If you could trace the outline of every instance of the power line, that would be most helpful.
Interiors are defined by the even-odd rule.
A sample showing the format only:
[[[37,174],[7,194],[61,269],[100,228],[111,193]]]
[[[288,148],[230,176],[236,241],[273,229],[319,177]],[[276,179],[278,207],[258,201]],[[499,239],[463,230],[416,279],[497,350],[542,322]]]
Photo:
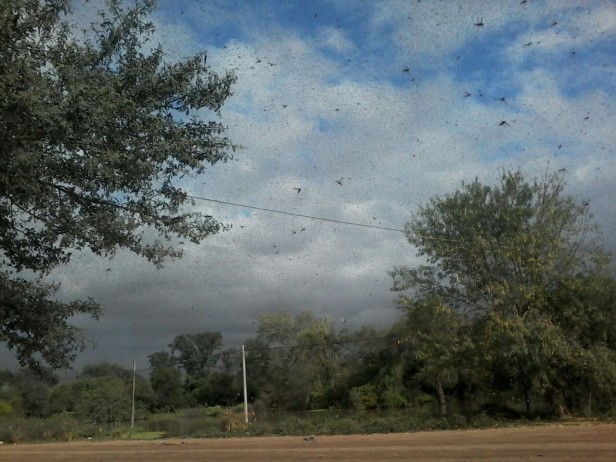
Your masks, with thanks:
[[[389,336],[381,336],[379,337],[373,337],[351,340],[330,341],[310,343],[301,343],[294,345],[284,345],[265,347],[254,347],[246,348],[246,351],[278,350],[283,349],[302,349],[326,346],[338,346],[338,347],[350,344],[354,344],[374,341],[391,339]],[[399,339],[395,340],[399,342]]]
[[[404,230],[400,229],[360,223],[334,219],[321,217],[274,209],[260,207],[237,203],[202,197],[189,195],[188,197],[195,199],[211,202],[234,206],[279,214],[329,222],[340,224],[363,227],[398,232],[404,232]]]
[[[239,207],[279,214],[304,218],[346,225],[353,226],[405,233],[406,231],[402,229],[366,224],[322,217],[268,208],[254,206],[238,203],[202,197],[198,196],[188,195],[187,197],[194,199],[210,202]],[[417,237],[429,240],[448,242],[454,242],[464,244],[469,244],[469,241],[464,241],[464,240],[440,237],[412,233]]]

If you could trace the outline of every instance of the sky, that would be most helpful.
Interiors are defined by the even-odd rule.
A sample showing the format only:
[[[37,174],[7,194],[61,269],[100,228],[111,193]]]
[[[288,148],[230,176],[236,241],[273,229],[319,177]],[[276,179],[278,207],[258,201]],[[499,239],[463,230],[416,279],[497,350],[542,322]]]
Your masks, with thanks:
[[[615,251],[616,140],[616,4],[611,0],[442,0],[314,0],[216,0],[160,0],[152,19],[157,29],[152,42],[162,44],[170,62],[207,50],[207,63],[216,73],[234,72],[238,80],[220,114],[229,138],[241,147],[229,161],[181,183],[191,195],[219,201],[373,226],[355,226],[197,199],[197,208],[232,226],[230,230],[208,238],[199,245],[185,244],[185,257],[158,270],[140,258],[120,250],[112,260],[82,252],[50,274],[48,279],[62,284],[57,296],[65,300],[94,297],[105,309],[100,321],[74,319],[93,342],[79,357],[74,366],[104,361],[147,368],[147,355],[166,349],[175,336],[206,331],[220,332],[227,348],[255,337],[259,315],[280,310],[307,311],[328,319],[336,328],[389,327],[399,316],[387,271],[398,265],[417,265],[416,251],[400,232],[422,203],[460,188],[461,182],[475,180],[495,185],[500,169],[520,169],[529,180],[560,169],[567,184],[566,194],[587,201],[604,234],[606,249]],[[84,21],[100,1],[77,6],[76,21]],[[11,352],[0,354],[0,368],[13,365]]]

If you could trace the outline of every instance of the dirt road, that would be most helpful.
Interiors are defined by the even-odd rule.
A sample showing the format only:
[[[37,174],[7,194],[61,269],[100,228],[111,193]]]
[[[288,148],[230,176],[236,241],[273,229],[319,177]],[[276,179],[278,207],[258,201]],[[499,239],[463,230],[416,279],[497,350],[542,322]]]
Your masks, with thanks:
[[[92,441],[67,443],[8,445],[0,446],[0,461],[25,462],[57,461],[120,462],[138,461],[149,462],[172,461],[197,462],[238,461],[349,461],[355,462],[402,461],[422,462],[427,461],[460,462],[483,461],[529,461],[556,462],[575,461],[616,462],[616,425],[604,424],[586,424],[469,431],[449,431],[375,435],[331,436],[316,436],[313,441],[298,437],[233,438],[225,439],[173,439],[150,441]]]

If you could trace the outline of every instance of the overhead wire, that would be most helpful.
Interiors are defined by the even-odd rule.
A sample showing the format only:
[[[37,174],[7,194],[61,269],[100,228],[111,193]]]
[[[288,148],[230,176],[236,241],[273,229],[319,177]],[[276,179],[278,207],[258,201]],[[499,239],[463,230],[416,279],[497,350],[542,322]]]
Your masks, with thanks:
[[[260,207],[239,203],[191,195],[188,195],[189,198],[199,200],[233,206],[273,213],[328,222],[339,224],[397,232],[406,233],[406,230],[402,229],[349,221],[322,217],[270,208]],[[415,236],[430,240],[434,240],[450,242],[454,242],[468,244],[468,241],[461,240],[413,233]]]
[[[310,219],[341,224],[384,230],[400,232],[404,232],[404,229],[393,228],[367,224],[347,221],[316,216],[312,215],[303,214],[275,209],[260,207],[237,203],[202,197],[189,195],[190,198],[211,202],[234,206],[273,213]]]

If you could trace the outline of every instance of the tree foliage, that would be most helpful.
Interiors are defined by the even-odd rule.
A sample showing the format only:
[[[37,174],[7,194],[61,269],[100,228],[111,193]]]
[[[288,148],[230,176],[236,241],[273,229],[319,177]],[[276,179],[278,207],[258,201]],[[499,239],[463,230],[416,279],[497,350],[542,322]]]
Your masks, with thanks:
[[[6,372],[0,391],[0,399],[10,404],[11,412],[20,414],[26,417],[40,417],[45,415],[48,409],[48,403],[50,391],[53,386],[57,384],[57,378],[47,369],[39,369],[37,372],[31,369],[23,368],[14,373]]]
[[[301,410],[320,406],[327,391],[333,386],[336,377],[340,349],[337,344],[339,335],[330,324],[327,318],[319,319],[309,312],[292,313],[287,310],[260,315],[257,338],[248,345],[247,360],[247,374],[250,376],[253,388],[259,393],[261,401],[268,407]]]
[[[414,376],[421,382],[428,385],[436,390],[441,415],[447,414],[447,404],[445,400],[444,387],[457,385],[461,375],[468,376],[472,365],[469,360],[476,354],[469,327],[462,316],[452,308],[442,303],[436,298],[428,298],[413,302],[410,298],[402,297],[399,301],[399,307],[404,311],[403,324],[403,331],[405,336],[398,341],[408,344],[410,353],[405,356],[416,363],[417,371]]]
[[[0,165],[0,254],[4,271],[0,279],[0,339],[16,350],[21,363],[38,364],[41,360],[57,367],[67,365],[81,346],[82,339],[66,320],[76,313],[98,314],[97,306],[90,301],[67,304],[48,302],[54,291],[34,280],[14,279],[10,272],[25,270],[40,274],[69,261],[74,250],[87,249],[98,255],[111,255],[119,248],[128,249],[159,266],[166,257],[181,257],[181,250],[168,243],[175,237],[197,242],[225,228],[212,217],[198,212],[179,182],[183,175],[202,174],[208,166],[227,159],[233,145],[224,135],[225,127],[216,119],[236,77],[231,74],[219,76],[206,65],[204,52],[184,60],[169,60],[161,46],[150,42],[155,27],[147,19],[153,8],[153,0],[142,0],[127,9],[120,0],[108,0],[97,21],[84,36],[68,22],[69,0],[5,0],[0,7],[0,135],[3,159]]]
[[[205,375],[209,370],[214,368],[218,363],[222,354],[222,335],[218,332],[210,332],[206,331],[198,334],[184,334],[176,337],[170,345],[172,354],[175,354],[177,364],[190,376],[196,377]]]
[[[161,365],[154,368],[150,375],[150,383],[155,395],[155,405],[157,409],[162,409],[172,411],[179,409],[186,404],[186,399],[184,394],[184,390],[181,371],[173,367]]]
[[[75,411],[79,417],[99,423],[107,423],[127,421],[130,417],[131,413],[131,397],[126,386],[121,379],[113,377],[106,379],[96,378],[84,379],[84,387],[81,392],[75,406]]]
[[[74,413],[80,418],[101,423],[107,423],[127,420],[131,413],[133,375],[133,371],[116,364],[103,362],[103,363],[85,365],[79,377],[72,381],[58,385],[51,392],[47,409],[47,414],[56,414],[66,412]],[[137,373],[135,377],[135,403],[138,411],[155,409],[155,396],[149,382]]]
[[[614,340],[614,281],[605,270],[609,261],[598,244],[598,231],[592,222],[587,203],[580,204],[564,194],[564,182],[558,174],[546,175],[540,180],[527,182],[520,171],[503,173],[497,186],[487,186],[475,180],[454,193],[432,199],[406,227],[406,237],[426,262],[414,268],[397,267],[390,273],[394,280],[394,291],[414,290],[413,300],[403,295],[401,301],[410,305],[411,341],[417,343],[417,359],[427,359],[431,376],[447,370],[447,366],[469,369],[470,358],[457,356],[468,340],[477,346],[480,359],[474,366],[483,368],[483,376],[490,380],[485,386],[494,390],[516,390],[523,398],[527,412],[531,412],[531,397],[540,397],[560,414],[567,406],[580,405],[571,389],[584,396],[592,395],[606,397],[616,384],[614,366],[606,367],[616,351]],[[467,334],[460,337],[460,329],[450,322],[467,326]],[[424,312],[432,305],[432,313]]]
[[[476,180],[469,184],[463,184],[460,191],[432,199],[429,204],[420,208],[415,218],[406,225],[405,231],[408,242],[418,248],[418,254],[428,262],[415,268],[398,267],[392,272],[395,290],[415,289],[424,294],[436,295],[448,302],[464,308],[486,312],[494,309],[507,311],[522,316],[527,311],[538,307],[543,293],[566,275],[573,275],[601,259],[601,253],[595,246],[594,229],[588,208],[563,195],[564,185],[562,178],[555,174],[532,183],[526,182],[521,172],[502,172],[499,185],[487,186]]]

